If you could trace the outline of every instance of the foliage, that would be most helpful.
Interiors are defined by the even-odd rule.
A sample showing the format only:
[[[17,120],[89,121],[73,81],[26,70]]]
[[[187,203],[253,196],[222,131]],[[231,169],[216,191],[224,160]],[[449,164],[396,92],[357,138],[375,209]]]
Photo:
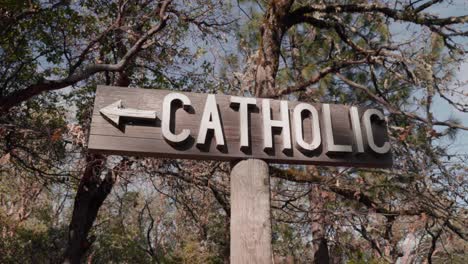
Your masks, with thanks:
[[[457,12],[458,1],[370,1],[353,0],[327,2],[311,0],[251,1],[185,0],[163,1],[142,0],[0,1],[0,263],[58,263],[69,257],[73,241],[78,241],[81,261],[93,263],[227,263],[229,259],[229,165],[225,163],[88,155],[86,145],[96,86],[100,84],[200,92],[255,95],[283,99],[360,105],[381,108],[387,114],[395,166],[390,170],[316,167],[312,166],[271,166],[272,176],[271,187],[273,235],[272,240],[276,262],[312,263],[323,241],[332,263],[447,263],[466,263],[467,154],[451,144],[466,136],[466,122],[438,114],[442,109],[462,115],[467,113],[466,84],[457,80],[460,65],[466,62],[467,15],[451,16],[436,15],[444,4]],[[74,232],[89,219],[91,226],[78,238]],[[92,192],[104,189],[111,192]]]

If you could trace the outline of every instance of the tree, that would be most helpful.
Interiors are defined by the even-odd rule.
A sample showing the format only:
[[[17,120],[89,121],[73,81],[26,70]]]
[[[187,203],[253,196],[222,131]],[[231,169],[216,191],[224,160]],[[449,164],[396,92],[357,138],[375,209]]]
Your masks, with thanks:
[[[460,194],[464,193],[464,187],[446,185],[458,176],[460,160],[448,165],[450,154],[434,143],[445,136],[467,128],[453,120],[437,121],[433,113],[434,96],[438,96],[460,111],[467,112],[463,102],[447,97],[447,91],[461,92],[455,88],[449,88],[453,75],[453,66],[462,61],[465,51],[461,43],[457,43],[455,38],[466,34],[462,25],[467,22],[468,16],[440,18],[425,11],[439,2],[433,1],[419,4],[407,3],[397,3],[392,7],[383,3],[341,2],[330,4],[305,1],[271,1],[265,7],[266,11],[261,26],[258,49],[253,55],[250,78],[252,89],[257,96],[275,97],[293,94],[298,98],[308,101],[331,100],[342,103],[357,103],[382,107],[390,114],[390,127],[395,138],[395,162],[400,171],[371,171],[331,172],[331,177],[342,183],[338,186],[326,186],[329,190],[350,200],[356,200],[362,205],[385,216],[387,230],[383,238],[391,240],[391,228],[397,218],[406,215],[430,215],[440,228],[452,230],[462,239],[466,239],[465,233],[458,228],[463,225],[461,221],[462,205],[456,203],[463,195],[449,194],[449,189],[457,188]],[[431,41],[421,44],[419,53],[414,43],[399,42],[391,33],[393,21],[402,21],[430,31],[420,36]],[[363,225],[352,221],[353,226],[381,257],[393,262],[398,256],[397,250],[385,252],[382,244],[371,236]],[[289,171],[287,175],[279,171],[281,177],[292,180],[321,183],[325,180],[314,176]],[[436,207],[456,213],[442,216],[437,213]],[[420,105],[423,109],[415,111],[404,110],[411,105]],[[352,187],[355,181],[361,182],[363,187]],[[434,185],[444,185],[437,188],[438,192],[433,191]],[[430,262],[433,250],[427,253]],[[435,244],[438,236],[431,236]],[[407,200],[412,200],[412,206],[408,205]],[[442,195],[446,198],[436,201]],[[418,157],[419,161],[411,161]]]
[[[42,198],[46,202],[69,201],[68,192],[76,193],[73,203],[64,203],[56,216],[70,221],[65,258],[67,262],[78,263],[84,259],[102,261],[180,262],[186,259],[216,262],[228,260],[229,191],[227,165],[213,162],[201,163],[93,155],[86,153],[86,137],[92,112],[92,101],[96,84],[149,87],[235,94],[249,93],[259,97],[286,98],[310,102],[322,101],[370,106],[382,108],[388,117],[395,165],[391,170],[307,167],[299,166],[272,166],[273,243],[277,260],[329,262],[412,261],[426,260],[430,263],[446,258],[461,262],[467,257],[462,248],[466,245],[466,153],[455,153],[449,143],[458,135],[466,135],[467,125],[454,119],[444,119],[437,114],[441,106],[466,114],[467,108],[463,83],[456,83],[456,68],[466,60],[467,16],[444,16],[435,14],[444,1],[337,1],[329,2],[305,0],[233,1],[226,3],[214,0],[180,1],[83,1],[7,1],[0,5],[0,136],[0,185],[14,193],[18,186],[13,179],[20,176],[29,188],[15,196],[1,196],[1,205],[8,205],[24,193],[47,189],[58,199]],[[35,195],[26,196],[32,213],[24,220],[1,214],[1,221],[13,221],[11,227],[39,219],[35,212],[42,210]],[[114,249],[116,245],[130,248],[124,254],[104,254],[106,249]],[[146,182],[146,187],[136,191],[126,188],[133,181]],[[20,244],[27,241],[11,232],[10,237]],[[177,242],[171,244],[165,236],[177,237]],[[193,237],[183,238],[186,232],[193,232]],[[156,191],[147,196],[143,195],[150,189]],[[64,222],[46,227],[64,226]],[[155,203],[156,192],[162,197]],[[410,241],[420,241],[412,247]]]

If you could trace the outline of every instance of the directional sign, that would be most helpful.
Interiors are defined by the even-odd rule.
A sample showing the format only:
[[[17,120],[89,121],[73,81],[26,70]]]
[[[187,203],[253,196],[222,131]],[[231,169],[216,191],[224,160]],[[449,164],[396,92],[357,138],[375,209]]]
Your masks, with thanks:
[[[156,120],[156,111],[141,110],[137,109],[125,108],[122,106],[122,102],[123,101],[119,100],[115,102],[101,109],[100,108],[100,113],[105,117],[110,120],[113,124],[118,126],[120,122],[120,117],[126,117],[140,119],[149,119]]]
[[[385,117],[380,110],[351,106],[328,104],[315,104],[267,99],[196,93],[189,93],[165,90],[99,86],[97,90],[88,147],[90,151],[110,154],[148,156],[167,158],[207,159],[228,161],[250,158],[262,159],[274,163],[284,163],[371,167],[390,167],[392,163],[390,144],[386,128]]]

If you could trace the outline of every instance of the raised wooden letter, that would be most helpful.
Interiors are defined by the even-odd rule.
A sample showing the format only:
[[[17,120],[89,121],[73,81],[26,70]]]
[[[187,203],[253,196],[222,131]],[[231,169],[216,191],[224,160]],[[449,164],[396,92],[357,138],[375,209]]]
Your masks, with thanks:
[[[352,146],[350,145],[343,145],[335,144],[333,135],[332,122],[330,110],[330,105],[328,104],[323,104],[322,108],[323,120],[325,129],[326,143],[327,153],[332,152],[352,152]]]
[[[224,137],[221,121],[216,101],[215,95],[209,94],[207,97],[203,114],[198,135],[197,142],[198,145],[205,145],[206,141],[207,133],[209,129],[213,129],[216,141],[218,147],[225,146]]]
[[[281,101],[280,104],[281,120],[272,120],[271,116],[270,99],[263,99],[262,104],[263,121],[264,145],[264,150],[272,149],[274,144],[273,141],[272,129],[275,127],[277,128],[281,128],[281,132],[283,136],[283,151],[292,149],[291,143],[290,126],[289,118],[288,101]]]
[[[256,105],[256,99],[254,98],[239,97],[235,96],[231,96],[231,106],[235,106],[239,105],[240,121],[239,127],[240,131],[240,148],[248,148],[249,146],[249,136],[250,138],[249,131],[249,115],[248,111],[249,105]]]
[[[312,151],[319,147],[321,143],[320,127],[319,122],[319,116],[317,111],[314,106],[304,103],[299,103],[294,109],[293,117],[294,121],[296,146],[298,148],[305,151]],[[303,127],[303,122],[302,115],[304,111],[308,111],[312,120],[312,139],[311,143],[304,142]]]
[[[360,123],[358,110],[357,108],[353,106],[354,107],[350,107],[350,117],[355,141],[357,148],[357,153],[364,153],[364,146],[362,136],[361,124]]]
[[[390,144],[388,141],[383,144],[384,145],[380,147],[375,144],[375,142],[372,129],[371,120],[372,116],[375,115],[381,120],[384,120],[384,115],[379,111],[375,109],[369,109],[364,112],[363,117],[362,117],[366,133],[368,144],[371,149],[375,152],[379,154],[384,154],[390,151]]]
[[[162,128],[162,134],[165,139],[173,143],[181,143],[188,139],[190,135],[190,129],[184,129],[177,135],[172,132],[170,128],[171,121],[175,124],[175,120],[171,120],[172,107],[171,106],[173,101],[177,101],[177,100],[181,102],[184,108],[190,107],[191,103],[190,99],[186,95],[179,93],[170,93],[164,97],[163,105]]]

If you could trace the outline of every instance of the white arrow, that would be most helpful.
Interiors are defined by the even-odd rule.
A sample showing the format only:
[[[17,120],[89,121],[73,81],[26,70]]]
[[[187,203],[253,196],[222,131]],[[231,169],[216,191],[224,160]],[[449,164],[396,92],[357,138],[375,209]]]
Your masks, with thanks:
[[[119,126],[120,117],[128,117],[142,119],[156,119],[157,115],[155,111],[144,110],[125,108],[122,106],[122,102],[123,101],[119,100],[115,102],[101,109],[100,108],[100,113],[111,121],[116,125]]]

